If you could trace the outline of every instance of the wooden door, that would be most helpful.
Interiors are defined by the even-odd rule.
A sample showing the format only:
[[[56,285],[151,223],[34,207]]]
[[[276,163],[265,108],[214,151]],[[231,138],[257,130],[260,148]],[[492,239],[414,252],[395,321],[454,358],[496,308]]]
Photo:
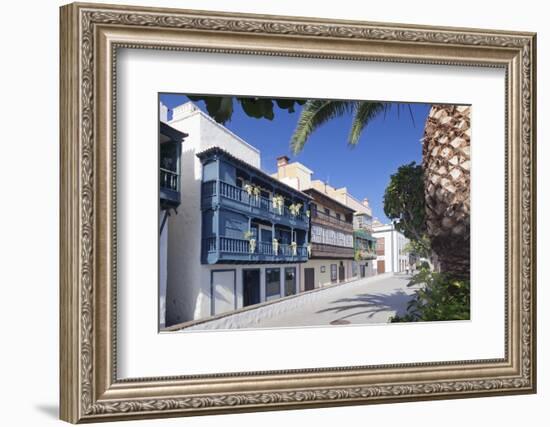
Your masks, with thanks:
[[[385,261],[383,260],[378,260],[377,263],[377,273],[380,274],[385,273]]]
[[[305,268],[304,271],[304,281],[305,291],[312,290],[314,289],[315,285],[315,279],[314,268]]]
[[[345,268],[342,262],[341,262],[339,266],[339,281],[341,282],[345,281]]]

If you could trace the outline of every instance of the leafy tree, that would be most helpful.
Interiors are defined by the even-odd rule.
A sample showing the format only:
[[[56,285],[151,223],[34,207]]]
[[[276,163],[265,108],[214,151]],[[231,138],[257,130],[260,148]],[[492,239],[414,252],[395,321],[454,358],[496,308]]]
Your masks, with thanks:
[[[415,241],[426,249],[428,248],[423,244],[428,242],[425,236],[427,230],[426,225],[426,215],[424,193],[424,174],[422,166],[413,162],[406,165],[400,166],[395,174],[391,174],[390,182],[385,191],[383,202],[384,204],[384,211],[387,217],[395,221],[395,228],[400,231],[409,239]]]
[[[427,235],[423,235],[421,240],[411,240],[403,247],[403,251],[412,255],[419,258],[430,258],[431,256],[430,243],[429,239]]]
[[[390,322],[435,321],[458,320],[466,320],[470,319],[470,281],[467,279],[458,279],[447,273],[442,273],[430,272],[428,268],[423,268],[420,272],[414,276],[408,286],[422,286],[415,293],[408,305],[406,314],[402,315],[397,315],[392,318]]]
[[[224,124],[230,120],[234,112],[235,104],[240,105],[245,114],[254,118],[264,118],[269,120],[273,120],[275,113],[274,109],[275,105],[279,108],[290,113],[294,113],[296,104],[302,105],[307,101],[298,99],[282,98],[244,97],[223,96],[191,95],[188,98],[193,101],[204,101],[208,114],[219,123]]]

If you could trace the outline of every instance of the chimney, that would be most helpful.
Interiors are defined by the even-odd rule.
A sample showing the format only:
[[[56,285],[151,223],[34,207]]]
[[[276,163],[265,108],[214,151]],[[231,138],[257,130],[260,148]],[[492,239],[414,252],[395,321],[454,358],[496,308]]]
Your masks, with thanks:
[[[290,158],[285,155],[277,157],[277,167],[280,168],[285,166],[288,165],[289,159]]]
[[[362,202],[363,205],[367,207],[369,207],[369,202],[368,198],[364,198]]]

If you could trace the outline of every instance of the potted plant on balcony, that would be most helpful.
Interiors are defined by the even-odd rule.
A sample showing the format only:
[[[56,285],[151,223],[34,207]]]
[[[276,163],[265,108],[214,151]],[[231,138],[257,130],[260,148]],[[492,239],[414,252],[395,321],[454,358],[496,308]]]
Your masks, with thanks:
[[[291,241],[291,247],[292,255],[295,256],[297,255],[297,244],[294,240],[292,243]]]
[[[274,195],[272,199],[272,206],[274,210],[277,210],[280,215],[283,215],[284,199],[282,195]]]
[[[253,199],[257,202],[261,194],[261,189],[257,186],[249,182],[244,185],[244,189],[247,193],[249,197],[249,201]]]
[[[258,202],[261,194],[261,190],[260,187],[256,186],[253,186],[253,195],[255,199],[256,202]]]
[[[295,217],[299,215],[302,204],[300,203],[294,203],[289,206],[290,213]]]
[[[244,186],[245,191],[247,192],[248,196],[252,196],[253,192],[253,188],[252,184],[248,183],[247,182]]]
[[[246,238],[249,242],[249,249],[250,253],[254,253],[256,248],[256,240],[254,237],[254,233],[250,230],[249,230],[244,233],[245,240]]]
[[[279,244],[278,240],[275,238],[274,237],[272,242],[273,248],[273,252],[276,256],[278,254]]]

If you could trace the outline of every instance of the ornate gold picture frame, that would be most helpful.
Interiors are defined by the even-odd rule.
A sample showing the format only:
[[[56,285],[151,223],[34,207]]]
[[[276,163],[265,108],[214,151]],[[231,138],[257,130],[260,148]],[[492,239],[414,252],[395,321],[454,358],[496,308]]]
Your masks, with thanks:
[[[532,33],[446,28],[274,16],[251,15],[91,4],[73,4],[61,7],[60,120],[61,150],[60,349],[61,419],[71,423],[298,408],[529,393],[536,391],[536,237],[535,104],[536,37]],[[326,60],[373,61],[415,64],[440,64],[450,66],[498,67],[505,71],[506,130],[505,202],[505,287],[504,357],[497,359],[301,369],[165,377],[121,379],[117,376],[117,307],[116,124],[117,48],[293,57]]]

